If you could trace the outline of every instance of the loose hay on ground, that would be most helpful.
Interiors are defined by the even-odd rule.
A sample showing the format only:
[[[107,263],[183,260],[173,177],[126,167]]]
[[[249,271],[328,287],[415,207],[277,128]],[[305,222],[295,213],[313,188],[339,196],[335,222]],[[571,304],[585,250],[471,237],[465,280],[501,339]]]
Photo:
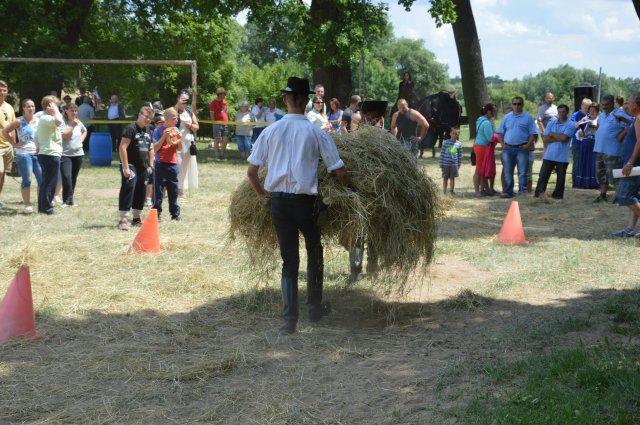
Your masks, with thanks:
[[[380,270],[395,278],[386,280],[396,290],[402,290],[411,272],[427,266],[433,259],[435,247],[437,220],[443,216],[443,205],[435,184],[418,165],[416,159],[389,134],[374,128],[365,127],[346,135],[334,135],[334,139],[351,180],[348,188],[341,187],[334,178],[328,174],[322,161],[318,168],[319,188],[323,201],[328,207],[328,220],[322,229],[325,241],[339,244],[346,248],[354,246],[357,240],[365,238],[378,253]],[[232,240],[238,238],[248,254],[251,267],[256,271],[263,271],[266,265],[272,265],[277,261],[278,247],[277,238],[271,222],[270,210],[261,207],[247,179],[233,192],[229,209],[229,235]],[[267,171],[262,169],[259,175],[262,183]]]

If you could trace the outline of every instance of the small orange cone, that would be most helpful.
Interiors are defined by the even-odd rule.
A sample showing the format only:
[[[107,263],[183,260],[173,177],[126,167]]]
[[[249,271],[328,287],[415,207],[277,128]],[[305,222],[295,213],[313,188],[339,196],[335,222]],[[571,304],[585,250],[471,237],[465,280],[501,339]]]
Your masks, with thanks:
[[[510,207],[498,236],[498,242],[505,245],[520,245],[528,243],[526,242],[520,214],[519,205],[517,201],[512,201]]]
[[[160,246],[158,226],[158,215],[156,209],[151,209],[148,215],[142,225],[128,252],[130,253],[133,251],[140,253],[160,253]]]
[[[28,266],[22,266],[16,274],[4,298],[0,304],[0,344],[14,338],[18,337],[29,338],[37,338],[38,336],[35,327],[35,322],[29,269]]]

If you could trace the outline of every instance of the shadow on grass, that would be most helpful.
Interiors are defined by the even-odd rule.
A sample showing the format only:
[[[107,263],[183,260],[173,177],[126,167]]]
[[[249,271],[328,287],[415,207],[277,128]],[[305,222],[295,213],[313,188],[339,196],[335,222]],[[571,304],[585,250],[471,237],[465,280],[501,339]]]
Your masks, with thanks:
[[[416,383],[417,388],[439,384],[448,390],[469,387],[459,369],[445,369],[434,376],[438,359],[466,358],[463,371],[481,381],[487,367],[477,357],[490,359],[491,368],[498,365],[507,351],[511,362],[534,354],[561,350],[581,344],[591,345],[605,337],[612,342],[632,341],[620,328],[638,327],[640,290],[592,290],[575,299],[560,300],[552,305],[536,305],[481,296],[468,290],[438,302],[388,301],[359,286],[327,289],[324,298],[332,302],[333,312],[317,324],[309,324],[303,313],[295,336],[279,336],[281,296],[278,288],[266,288],[225,297],[189,311],[168,314],[149,309],[117,313],[89,310],[78,319],[64,317],[45,305],[36,312],[36,326],[45,339],[33,342],[18,341],[0,345],[1,370],[0,385],[0,418],[12,422],[29,422],[96,423],[104,412],[106,396],[114,406],[107,422],[156,423],[166,421],[199,422],[215,407],[216,419],[206,423],[232,423],[237,416],[233,406],[225,407],[226,398],[253,391],[254,385],[289,385],[286,363],[304,360],[312,370],[337,369],[336,380],[306,388],[313,398],[313,409],[326,412],[325,420],[316,423],[336,423],[341,417],[351,423],[365,423],[348,408],[323,401],[325,392],[336,392],[336,397],[348,397],[351,383],[369,369],[371,381],[380,376],[381,382],[363,390],[375,399],[377,385],[385,386],[385,371],[375,369],[376,359],[391,358],[404,369],[400,378]],[[261,403],[247,398],[243,403],[243,414],[260,412]],[[404,419],[417,423],[426,420],[418,410]],[[279,405],[288,397],[286,389],[280,395],[270,394]],[[301,290],[300,303],[304,311],[305,291]],[[373,416],[372,423],[384,423],[383,418]],[[173,399],[178,388],[181,396]]]

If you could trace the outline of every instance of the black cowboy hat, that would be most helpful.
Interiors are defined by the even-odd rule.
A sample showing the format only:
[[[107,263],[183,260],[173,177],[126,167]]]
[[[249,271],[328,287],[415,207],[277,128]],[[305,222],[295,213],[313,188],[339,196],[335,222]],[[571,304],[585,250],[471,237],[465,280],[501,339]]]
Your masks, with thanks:
[[[372,112],[376,112],[383,116],[387,108],[388,102],[381,100],[365,100],[361,105],[360,109],[362,113]]]
[[[309,90],[309,80],[307,79],[295,77],[289,77],[287,83],[287,87],[280,92],[287,93],[312,94],[316,93]]]

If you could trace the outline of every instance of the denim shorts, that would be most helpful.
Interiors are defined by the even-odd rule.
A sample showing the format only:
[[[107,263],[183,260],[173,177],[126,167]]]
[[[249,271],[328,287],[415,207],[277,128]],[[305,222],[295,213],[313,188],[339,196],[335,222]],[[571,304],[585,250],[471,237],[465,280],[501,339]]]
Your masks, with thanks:
[[[251,136],[248,136],[236,135],[235,138],[237,141],[238,147],[238,151],[241,152],[250,152],[252,147],[251,142]]]
[[[640,202],[640,176],[631,176],[627,177],[619,178],[616,194],[617,203],[621,206],[628,206],[633,205]]]

